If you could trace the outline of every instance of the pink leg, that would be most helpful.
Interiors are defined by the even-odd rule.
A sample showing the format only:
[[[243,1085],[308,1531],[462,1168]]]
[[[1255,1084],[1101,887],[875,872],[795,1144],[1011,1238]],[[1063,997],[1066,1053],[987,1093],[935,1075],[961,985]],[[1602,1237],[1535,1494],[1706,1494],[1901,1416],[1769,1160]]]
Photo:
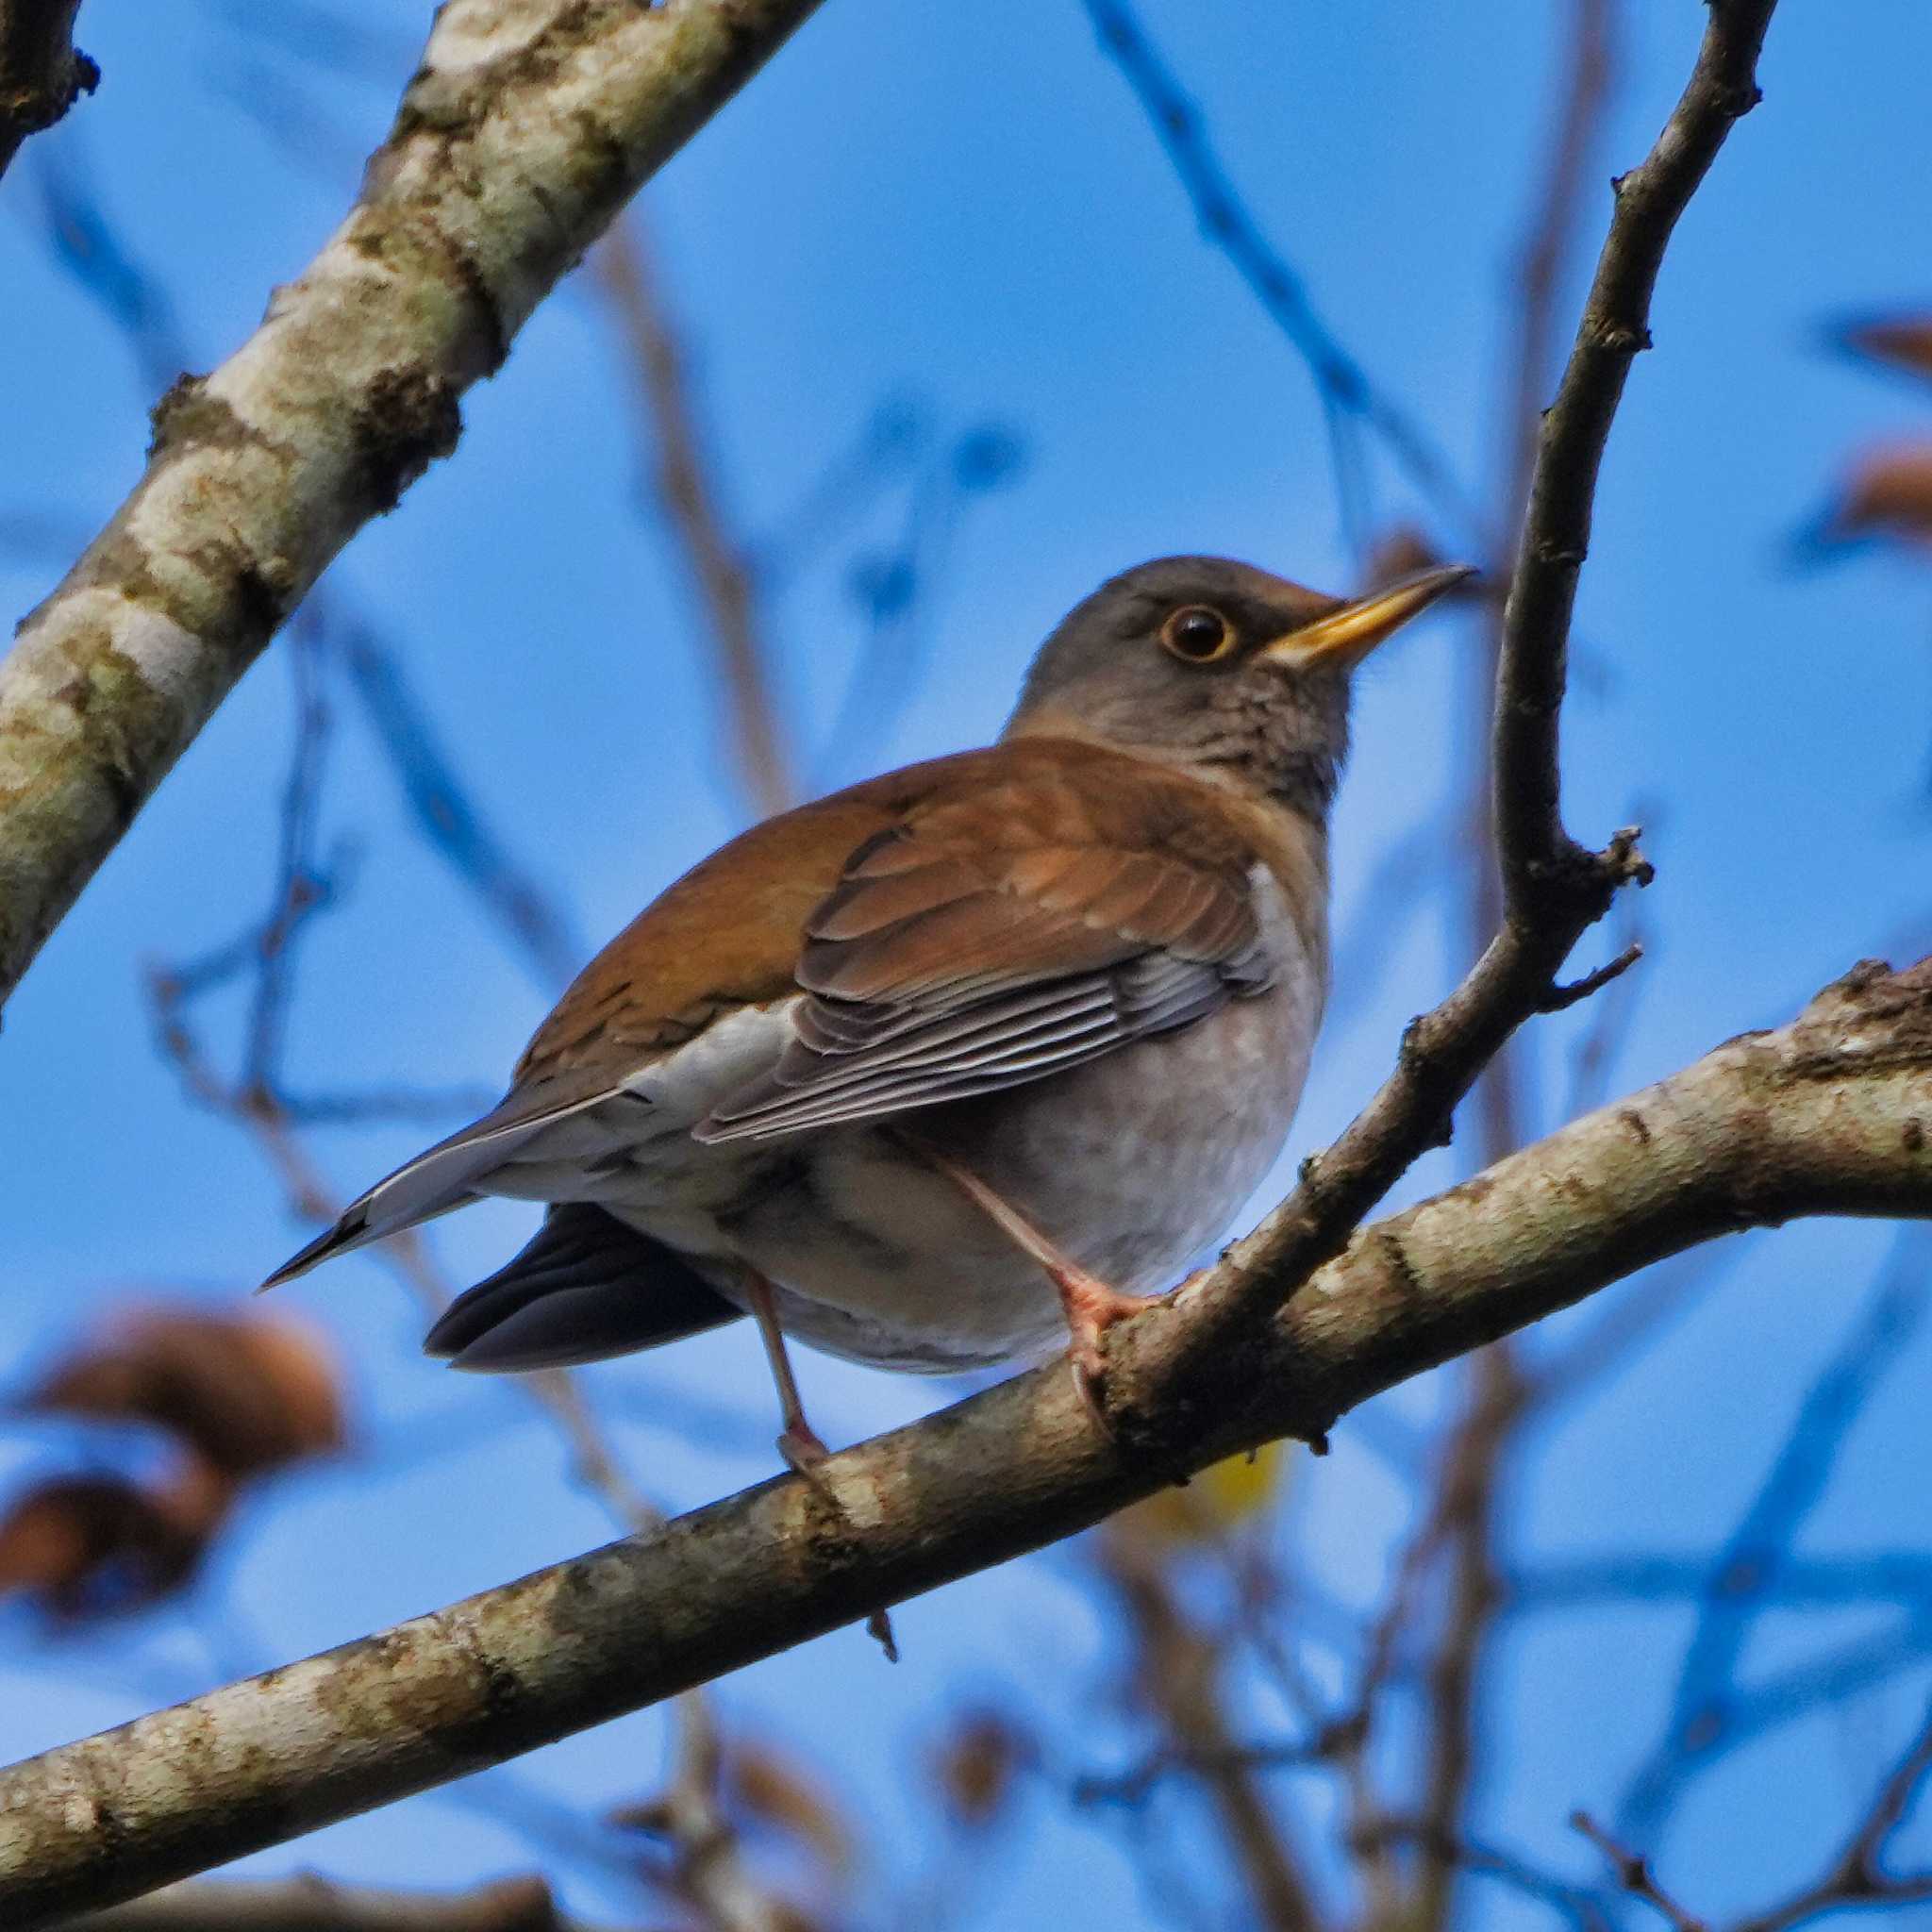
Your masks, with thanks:
[[[837,1500],[816,1469],[829,1457],[829,1450],[807,1421],[782,1332],[776,1322],[771,1285],[762,1275],[747,1270],[748,1299],[780,1400],[783,1426],[775,1445],[788,1465],[837,1508]],[[898,1662],[897,1645],[886,1609],[874,1610],[866,1621],[866,1631],[880,1644],[889,1661]]]
[[[776,1321],[771,1286],[762,1275],[747,1271],[748,1297],[780,1401],[783,1426],[775,1446],[789,1466],[819,1487],[814,1466],[827,1458],[830,1452],[808,1423],[783,1337]]]
[[[1146,1307],[1145,1299],[1118,1291],[1073,1261],[1051,1240],[973,1172],[922,1143],[917,1150],[950,1178],[1019,1249],[1040,1264],[1059,1293],[1070,1332],[1070,1355],[1076,1391],[1098,1424],[1111,1433],[1099,1394],[1106,1369],[1103,1338],[1107,1328]]]

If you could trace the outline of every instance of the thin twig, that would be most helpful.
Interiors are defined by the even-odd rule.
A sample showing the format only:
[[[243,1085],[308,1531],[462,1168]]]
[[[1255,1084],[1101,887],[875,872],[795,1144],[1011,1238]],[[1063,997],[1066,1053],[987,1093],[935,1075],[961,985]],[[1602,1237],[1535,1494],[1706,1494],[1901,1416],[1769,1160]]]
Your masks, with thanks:
[[[1285,1823],[1271,1807],[1256,1773],[1261,1766],[1240,1745],[1224,1705],[1219,1679],[1223,1662],[1218,1646],[1191,1625],[1163,1575],[1158,1553],[1141,1548],[1126,1533],[1102,1539],[1102,1568],[1127,1617],[1136,1646],[1134,1683],[1154,1709],[1171,1742],[1167,1748],[1199,1776],[1257,1924],[1269,1932],[1318,1932],[1322,1921],[1305,1872],[1305,1859],[1291,1844]]]
[[[1385,1859],[1396,1847],[1408,1846],[1475,1876],[1487,1878],[1563,1913],[1580,1932],[1611,1932],[1609,1920],[1591,1893],[1536,1867],[1515,1854],[1467,1834],[1445,1839],[1419,1820],[1393,1816],[1379,1821],[1367,1842],[1351,1842],[1350,1849],[1359,1862],[1363,1857]],[[1363,1922],[1367,1926],[1401,1925],[1402,1920]]]
[[[1502,637],[1494,739],[1497,838],[1508,907],[1514,919],[1557,916],[1580,891],[1593,899],[1601,865],[1568,838],[1558,812],[1558,721],[1566,676],[1566,646],[1579,574],[1588,551],[1599,465],[1632,361],[1650,342],[1650,299],[1674,226],[1737,120],[1758,102],[1756,65],[1776,0],[1712,0],[1693,75],[1647,158],[1617,181],[1615,208],[1562,382],[1540,429],[1538,451]]]
[[[1897,1905],[1932,1899],[1932,1871],[1905,1874],[1888,1873],[1881,1862],[1890,1840],[1907,1816],[1932,1769],[1932,1711],[1928,1713],[1879,1787],[1839,1856],[1824,1876],[1782,1903],[1740,1923],[1731,1932],[1787,1932],[1815,1918],[1851,1907]]]
[[[1735,120],[1756,101],[1755,62],[1775,0],[1720,0],[1711,8],[1694,73],[1650,156],[1623,183],[1576,345],[1543,426],[1524,544],[1507,608],[1496,712],[1497,837],[1505,885],[1505,921],[1468,976],[1447,999],[1407,1029],[1395,1071],[1333,1145],[1305,1164],[1298,1188],[1202,1282],[1181,1292],[1191,1347],[1170,1364],[1171,1385],[1141,1391],[1109,1375],[1109,1415],[1124,1440],[1135,1440],[1134,1410],[1208,1392],[1228,1361],[1316,1266],[1334,1254],[1388,1187],[1428,1147],[1444,1141],[1452,1110],[1516,1026],[1537,1009],[1579,935],[1603,915],[1621,887],[1651,876],[1627,827],[1595,854],[1579,847],[1562,825],[1556,762],[1569,622],[1604,442],[1648,313],[1649,297],[1673,227]]]
[[[1923,1230],[1908,1227],[1900,1231],[1886,1269],[1862,1315],[1812,1380],[1783,1442],[1741,1518],[1708,1564],[1704,1604],[1684,1654],[1672,1709],[1658,1741],[1636,1774],[1619,1814],[1620,1828],[1646,1836],[1659,1824],[1665,1804],[1690,1771],[1707,1762],[1731,1740],[1737,1668],[1757,1618],[1775,1601],[1775,1585],[1788,1554],[1833,1473],[1855,1423],[1889,1372],[1905,1358],[1905,1344],[1924,1320]]]
[[[1595,1845],[1611,1866],[1620,1888],[1630,1896],[1652,1907],[1676,1932],[1709,1932],[1706,1922],[1686,1910],[1657,1884],[1646,1857],[1623,1846],[1586,1812],[1578,1809],[1570,1816],[1571,1826]]]
[[[1315,382],[1335,462],[1337,490],[1355,551],[1361,553],[1366,526],[1354,431],[1357,423],[1375,435],[1432,506],[1471,533],[1480,529],[1479,517],[1426,430],[1379,386],[1317,315],[1301,276],[1271,243],[1206,137],[1201,116],[1123,0],[1084,0],[1099,42],[1125,77],[1191,204],[1202,233],[1224,255],[1306,363]]]
[[[654,464],[658,500],[703,607],[729,724],[727,742],[743,797],[759,817],[774,815],[797,801],[793,760],[775,691],[767,624],[745,546],[726,526],[714,459],[705,446],[693,405],[686,358],[656,278],[636,212],[610,228],[591,258],[599,286],[623,333]]]

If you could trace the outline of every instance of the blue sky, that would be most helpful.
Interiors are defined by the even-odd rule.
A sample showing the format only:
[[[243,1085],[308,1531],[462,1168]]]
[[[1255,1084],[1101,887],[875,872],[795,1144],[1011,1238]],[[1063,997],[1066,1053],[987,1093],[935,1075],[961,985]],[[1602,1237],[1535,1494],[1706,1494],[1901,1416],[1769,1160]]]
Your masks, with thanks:
[[[1074,0],[922,8],[833,1],[642,198],[736,514],[750,532],[774,531],[886,405],[923,426],[929,447],[992,426],[1024,452],[1014,475],[964,503],[896,670],[910,694],[842,750],[840,779],[993,734],[1034,643],[1103,575],[1159,552],[1220,550],[1336,588],[1353,573],[1307,374],[1196,226],[1139,109]],[[1932,576],[1883,552],[1800,571],[1790,543],[1861,440],[1932,425],[1926,397],[1831,354],[1822,326],[1841,314],[1924,303],[1932,205],[1923,100],[1932,19],[1917,0],[1783,9],[1773,26],[1764,90],[1680,228],[1609,452],[1576,623],[1584,670],[1566,726],[1568,815],[1586,838],[1645,811],[1660,876],[1641,908],[1653,945],[1616,1084],[1641,1085],[1740,1028],[1773,1022],[1857,957],[1925,943]],[[329,585],[394,643],[478,805],[594,944],[741,820],[721,771],[702,630],[660,532],[638,509],[639,456],[615,339],[589,289],[569,285],[537,315],[502,375],[467,400],[463,446],[349,549]],[[201,368],[229,351],[333,225],[414,60],[422,17],[354,0],[285,35],[238,3],[120,9],[93,0],[81,32],[105,84],[0,186],[0,608],[25,612],[140,474],[156,375],[47,243],[48,171],[87,182]],[[1203,108],[1218,154],[1339,336],[1481,490],[1492,491],[1508,262],[1550,104],[1557,8],[1501,0],[1452,7],[1145,3],[1140,17]],[[244,679],[47,949],[7,1013],[0,1359],[21,1371],[132,1289],[226,1300],[297,1242],[276,1182],[231,1124],[191,1108],[151,1048],[140,967],[197,953],[258,914],[273,877],[275,798],[290,737],[289,668],[280,646]],[[357,1465],[290,1484],[242,1527],[200,1605],[110,1644],[45,1646],[16,1613],[0,1625],[0,1746],[9,1757],[501,1579],[598,1541],[607,1525],[512,1391],[447,1376],[414,1354],[418,1320],[379,1268],[358,1258],[291,1290],[350,1365],[366,1444]],[[1890,1232],[1811,1224],[1748,1241],[1657,1341],[1524,1457],[1507,1495],[1515,1540],[1535,1554],[1707,1548],[1732,1525],[1825,1355],[1857,1319]],[[1126,1734],[1091,1700],[1116,1639],[1076,1551],[1058,1551],[906,1607],[896,1674],[847,1632],[733,1679],[723,1707],[826,1765],[848,1804],[887,1826],[874,1905],[919,1866],[919,1745],[961,1695],[1008,1698],[1104,1763]],[[308,943],[290,1059],[296,1086],[495,1084],[555,991],[502,946],[463,885],[411,834],[394,777],[344,693],[326,831],[360,851],[353,896]],[[1485,1826],[1555,1867],[1590,1871],[1562,1820],[1574,1803],[1609,1811],[1668,1707],[1686,1613],[1665,1605],[1552,1617],[1509,1637],[1487,1717]],[[1924,1668],[1769,1741],[1702,1788],[1659,1847],[1686,1897],[1721,1913],[1797,1871],[1924,1700]],[[1458,787],[1464,626],[1438,621],[1384,655],[1365,682],[1337,841],[1341,931],[1376,858]],[[588,1379],[639,1475],[670,1507],[688,1507],[768,1473],[766,1394],[753,1337],[734,1329]],[[1450,983],[1462,943],[1446,892],[1415,891],[1359,937],[1289,1158],[1322,1143],[1380,1076],[1403,1021]],[[1372,1603],[1407,1505],[1398,1444],[1447,1398],[1440,1382],[1399,1391],[1296,1477],[1274,1535],[1348,1605]],[[1925,1341],[1907,1337],[1846,1442],[1802,1546],[1816,1553],[1924,1545]],[[903,487],[790,578],[774,608],[782,689],[797,743],[824,746],[866,629],[851,580],[898,526]],[[1041,1792],[1033,1829],[988,1874],[985,1923],[1166,1923],[1113,1830]],[[267,1857],[265,1866],[449,1882],[526,1861],[515,1830],[462,1803],[421,1801]],[[1593,181],[1639,159],[1687,74],[1706,10],[1693,0],[1629,5],[1618,97]],[[650,1780],[662,1726],[646,1714],[541,1755],[517,1777],[584,1805],[619,1801]],[[947,1391],[808,1357],[802,1368],[821,1432],[846,1440],[922,1411]],[[342,1187],[358,1187],[426,1137],[405,1124],[325,1134],[315,1150]],[[504,1206],[444,1224],[437,1251],[465,1279],[496,1264],[530,1218]],[[1853,1623],[1778,1617],[1754,1637],[1747,1674],[1842,1641]],[[1559,1116],[1580,1016],[1539,1028],[1540,1118]],[[20,1429],[0,1437],[0,1477],[40,1468],[73,1443]],[[1374,478],[1382,521],[1425,513],[1384,464]],[[1503,1927],[1543,1917],[1487,1892]],[[694,1430],[692,1402],[739,1419]],[[1451,1177],[1441,1156],[1405,1192]]]

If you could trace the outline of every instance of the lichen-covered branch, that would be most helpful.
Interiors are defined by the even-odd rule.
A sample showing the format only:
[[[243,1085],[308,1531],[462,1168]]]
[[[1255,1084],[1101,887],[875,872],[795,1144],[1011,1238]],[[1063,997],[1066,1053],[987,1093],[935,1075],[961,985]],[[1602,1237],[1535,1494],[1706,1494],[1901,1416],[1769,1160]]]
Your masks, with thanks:
[[[81,0],[0,0],[0,177],[4,175],[26,138],[59,122],[82,93],[92,92],[101,80],[97,64],[74,45],[72,36]]]
[[[1225,1362],[1202,1399],[1142,1417],[1142,1444],[1128,1449],[1096,1426],[1059,1364],[1029,1373],[936,1416],[832,1457],[814,1483],[785,1476],[618,1543],[369,1638],[52,1752],[0,1774],[0,1923],[26,1932],[449,1779],[664,1697],[914,1594],[1072,1533],[1178,1475],[1285,1432],[1319,1441],[1341,1413],[1379,1391],[1572,1304],[1633,1269],[1718,1234],[1814,1213],[1932,1217],[1932,958],[1903,974],[1867,964],[1824,991],[1790,1025],[1730,1041],[1683,1072],[1569,1125],[1449,1192],[1365,1228],[1267,1324],[1258,1345]],[[1116,1362],[1143,1374],[1192,1344],[1199,1303],[1179,1295],[1121,1325]]]
[[[448,0],[350,214],[299,277],[275,291],[258,330],[210,376],[181,379],[156,408],[150,463],[135,491],[55,591],[26,618],[0,672],[0,1002],[172,764],[331,558],[367,520],[391,508],[424,467],[457,445],[463,391],[499,367],[523,322],[634,192],[815,8],[811,0]]]

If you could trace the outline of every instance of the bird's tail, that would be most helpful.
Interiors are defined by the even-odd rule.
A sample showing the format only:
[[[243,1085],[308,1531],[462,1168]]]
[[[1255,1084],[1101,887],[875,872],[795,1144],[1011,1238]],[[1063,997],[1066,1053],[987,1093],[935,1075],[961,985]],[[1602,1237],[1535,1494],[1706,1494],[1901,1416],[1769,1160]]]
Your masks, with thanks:
[[[521,1153],[533,1137],[560,1119],[592,1105],[605,1096],[597,1094],[535,1109],[525,1101],[510,1101],[401,1166],[351,1204],[333,1225],[297,1252],[261,1283],[264,1291],[300,1275],[321,1262],[416,1225],[468,1204],[488,1191],[480,1183]]]
[[[567,1367],[632,1352],[711,1328],[743,1312],[713,1290],[675,1252],[622,1223],[598,1206],[577,1203],[553,1207],[536,1237],[506,1267],[457,1298],[425,1337],[425,1351],[464,1370],[496,1373]]]

